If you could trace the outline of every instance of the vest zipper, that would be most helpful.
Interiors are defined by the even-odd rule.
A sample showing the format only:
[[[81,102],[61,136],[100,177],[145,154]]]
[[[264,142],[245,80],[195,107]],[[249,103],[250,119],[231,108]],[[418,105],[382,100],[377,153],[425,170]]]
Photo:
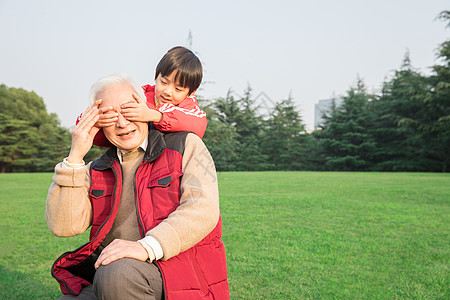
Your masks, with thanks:
[[[163,299],[165,300],[166,298],[165,288],[164,279],[163,273],[160,267],[156,261],[153,262],[153,263],[158,269],[161,275],[162,283],[162,289]]]
[[[134,191],[136,210],[138,224],[140,227],[141,234],[141,238],[144,238],[146,233],[140,216],[140,212],[137,197],[136,176],[139,169],[146,164],[151,163],[147,161],[139,165],[135,172],[133,179]],[[158,269],[161,275],[162,283],[162,287],[163,299],[166,299],[165,289],[164,278],[162,271],[155,259],[153,263]]]
[[[148,161],[143,161],[136,169],[133,179],[134,195],[135,200],[136,212],[138,224],[140,228],[141,238],[144,238],[146,233],[145,230],[142,220],[141,221],[139,206],[137,196],[136,177],[138,170],[143,166],[151,162],[147,160]]]
[[[139,206],[137,196],[136,177],[137,173],[142,164],[140,164],[136,170],[134,175],[133,178],[134,196],[135,200],[136,212],[138,224],[140,228],[141,239],[145,237],[145,229],[142,222],[140,215],[140,213]]]

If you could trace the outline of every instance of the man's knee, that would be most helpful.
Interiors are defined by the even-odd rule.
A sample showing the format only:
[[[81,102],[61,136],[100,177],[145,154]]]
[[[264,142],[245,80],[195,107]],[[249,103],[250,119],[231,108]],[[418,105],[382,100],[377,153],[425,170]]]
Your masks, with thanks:
[[[161,276],[155,265],[129,258],[123,258],[109,264],[100,266],[97,270],[94,279],[94,289],[95,293],[99,299],[103,298],[112,299],[120,299],[126,295],[133,294],[138,295],[139,293],[146,294],[155,294],[156,298],[162,293],[162,281]]]
[[[135,264],[133,264],[134,259],[127,258],[123,258],[113,262],[107,265],[101,265],[97,270],[94,279],[94,285],[96,292],[98,289],[107,290],[120,290],[126,287],[129,281],[135,281],[140,279],[139,272],[136,268]]]
[[[106,286],[113,287],[117,284],[121,284],[124,271],[127,272],[127,265],[124,260],[119,260],[106,265],[101,265],[97,270],[94,279],[94,286]],[[126,275],[125,277],[124,279],[126,279]]]

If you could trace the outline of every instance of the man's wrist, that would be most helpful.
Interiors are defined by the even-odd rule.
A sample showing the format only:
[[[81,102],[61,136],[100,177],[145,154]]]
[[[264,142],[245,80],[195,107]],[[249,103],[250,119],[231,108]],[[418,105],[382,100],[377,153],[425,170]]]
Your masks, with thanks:
[[[143,246],[143,247],[147,249],[146,246],[148,246],[152,251],[153,256],[154,254],[154,259],[157,260],[161,259],[164,255],[163,250],[159,242],[153,237],[149,235],[148,235],[143,238],[143,239],[137,241],[140,242]]]
[[[84,159],[83,161],[84,155],[82,156],[77,153],[79,151],[73,151],[73,149],[71,149],[68,156],[66,158],[67,162],[71,164],[77,165],[82,164],[84,164]]]
[[[146,251],[148,255],[148,260],[151,262],[155,260],[155,255],[153,250],[146,242],[142,240],[138,240],[137,242],[139,242]]]
[[[63,159],[63,163],[66,167],[75,169],[84,167],[85,165],[84,159],[83,161],[81,158],[81,162],[74,162],[74,161],[69,158],[71,157],[67,157]]]

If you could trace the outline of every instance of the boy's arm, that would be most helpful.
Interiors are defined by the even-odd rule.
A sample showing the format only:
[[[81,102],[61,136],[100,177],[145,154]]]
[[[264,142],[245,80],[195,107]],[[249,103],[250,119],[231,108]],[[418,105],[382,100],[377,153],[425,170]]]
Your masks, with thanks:
[[[202,111],[196,102],[193,98],[188,97],[177,106],[169,103],[160,106],[158,109],[162,114],[162,118],[160,122],[154,122],[155,127],[159,130],[166,132],[187,131],[191,131],[201,138],[203,137],[207,126],[206,112]]]

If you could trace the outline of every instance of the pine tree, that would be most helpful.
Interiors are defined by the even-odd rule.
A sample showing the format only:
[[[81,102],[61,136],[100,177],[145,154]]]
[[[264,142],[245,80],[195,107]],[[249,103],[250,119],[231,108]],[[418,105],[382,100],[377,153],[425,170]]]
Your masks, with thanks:
[[[306,135],[305,128],[299,113],[297,112],[291,97],[286,100],[276,103],[274,110],[271,112],[270,117],[266,122],[266,126],[264,139],[263,150],[268,157],[268,161],[271,165],[270,167],[276,170],[301,170],[305,168],[306,156],[305,149]]]
[[[204,142],[212,156],[217,170],[220,171],[229,171],[236,170],[238,141],[235,127],[220,120],[224,120],[224,116],[220,116],[212,107],[212,103],[207,105],[202,105],[202,109],[206,112],[208,123],[207,129],[203,138]]]
[[[450,39],[441,45],[439,56],[443,61],[443,65],[435,65],[433,69],[435,73],[431,78],[432,86],[430,96],[427,100],[427,109],[426,120],[422,123],[428,126],[423,125],[419,127],[420,132],[423,133],[428,146],[429,151],[437,158],[441,166],[440,169],[443,173],[450,171]]]
[[[257,115],[256,109],[254,102],[251,98],[251,88],[248,88],[245,92],[244,96],[237,99],[229,91],[226,97],[215,100],[211,105],[217,114],[218,120],[228,126],[231,126],[236,131],[236,158],[234,166],[237,170],[243,170],[247,171],[262,170],[268,169],[267,156],[262,152],[261,145],[263,135],[262,128],[262,117]]]
[[[371,167],[371,162],[375,146],[375,142],[369,132],[370,125],[373,120],[373,116],[368,109],[368,105],[373,96],[368,94],[362,80],[358,78],[356,86],[349,89],[340,107],[335,109],[330,118],[326,123],[324,129],[317,134],[326,157],[326,165],[329,170],[344,170],[349,171],[366,170]]]
[[[411,117],[405,117],[399,123],[410,129],[414,130],[415,134],[424,141],[424,148],[425,154],[429,161],[427,171],[439,171],[448,172],[450,169],[450,39],[440,45],[438,56],[442,63],[437,65],[433,66],[434,73],[429,79],[431,86],[427,95],[423,101],[420,115]],[[450,11],[444,11],[440,14],[439,18],[446,22],[448,27],[450,27]]]
[[[396,71],[392,79],[384,83],[381,96],[371,103],[371,108],[376,117],[373,124],[373,128],[372,132],[376,140],[377,146],[375,154],[375,170],[389,171],[425,171],[435,162],[427,156],[423,139],[407,126],[401,126],[401,120],[406,118],[411,119],[422,119],[424,114],[424,100],[429,89],[428,80],[412,68],[408,52],[406,54],[400,70]]]
[[[241,111],[240,117],[236,125],[236,130],[238,134],[239,148],[238,154],[239,156],[238,166],[239,170],[249,171],[266,170],[270,168],[270,164],[267,162],[268,158],[262,151],[262,141],[265,134],[262,129],[262,117],[257,114],[257,108],[251,97],[251,89],[249,86],[243,96],[239,100]]]

